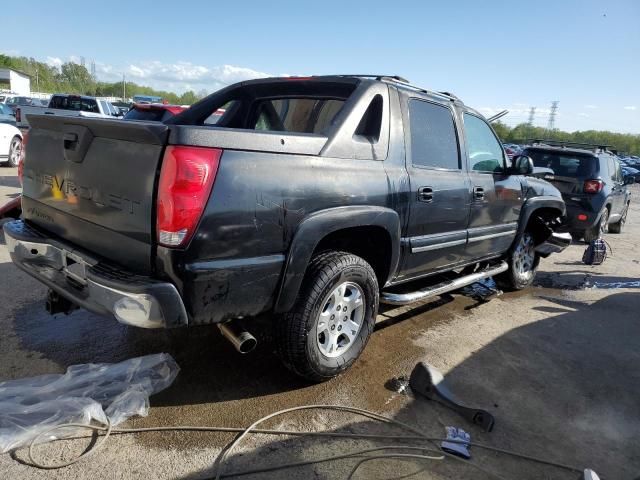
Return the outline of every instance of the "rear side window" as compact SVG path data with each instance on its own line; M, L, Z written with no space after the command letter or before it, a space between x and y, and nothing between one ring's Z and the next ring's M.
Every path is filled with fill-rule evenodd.
M565 154L532 150L528 150L526 154L531 157L536 167L542 167L552 169L555 175L559 176L581 178L591 177L595 174L596 158L584 155Z
M411 140L411 156L413 165L445 169L460 169L458 145L452 113L448 108L437 104L415 99L410 99L409 104L410 130Z
M267 99L258 101L256 105L256 119L253 128L257 130L321 134L329 127L344 104L344 100L332 99L292 98L283 98L281 99Z
M96 99L90 99L74 96L54 96L51 100L49 107L50 108L89 112L99 113L98 105Z
M491 129L485 121L474 115L464 113L464 122L467 148L469 160L469 167L471 171L491 173L503 171L506 165L502 146Z

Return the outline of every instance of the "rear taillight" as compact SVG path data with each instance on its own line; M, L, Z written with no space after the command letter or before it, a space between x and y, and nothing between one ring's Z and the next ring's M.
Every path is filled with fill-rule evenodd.
M181 146L170 146L166 149L162 164L158 188L157 207L157 234L159 244L170 247L177 247L186 245L192 236L200 219L211 192L222 153L222 149Z
M21 110L20 108L16 108L15 115L16 122L21 122Z
M599 193L602 189L604 185L603 181L599 180L586 180L584 183L583 188L583 192L586 193Z

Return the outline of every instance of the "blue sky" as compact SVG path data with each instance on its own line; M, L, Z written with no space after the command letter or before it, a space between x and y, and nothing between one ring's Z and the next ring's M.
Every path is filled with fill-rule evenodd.
M640 0L596 1L499 1L397 2L356 1L288 2L275 0L258 2L164 1L91 2L87 1L34 1L5 4L3 18L19 20L3 22L0 52L29 56L55 64L84 56L87 62L95 60L99 79L115 81L125 72L128 80L181 92L187 89L212 91L227 83L263 75L348 73L398 74L423 87L450 91L487 115L505 107L513 112L505 119L510 125L525 121L529 107L537 106L536 124L546 125L551 100L560 101L556 125L567 130L602 129L640 134Z

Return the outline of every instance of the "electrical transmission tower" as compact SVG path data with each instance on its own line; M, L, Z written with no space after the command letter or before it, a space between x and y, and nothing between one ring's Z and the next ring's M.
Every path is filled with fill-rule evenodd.
M536 109L536 107L531 107L529 112L527 124L527 134L529 137L533 137L533 125Z
M81 66L85 67L85 57L83 56L80 57L80 62Z
M531 107L529 113L527 124L530 129L533 125L534 117L535 117L536 107Z
M94 81L96 81L96 67L95 60L92 60L91 63L91 75Z
M554 130L555 123L555 119L557 112L559 101L552 101L549 116L547 127L547 131L549 135L552 135Z

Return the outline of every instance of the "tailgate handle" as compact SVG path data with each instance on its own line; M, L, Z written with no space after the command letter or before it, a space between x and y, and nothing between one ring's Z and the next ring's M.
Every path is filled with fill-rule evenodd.
M69 132L64 134L63 138L64 148L67 150L75 150L76 147L78 142L78 134Z

